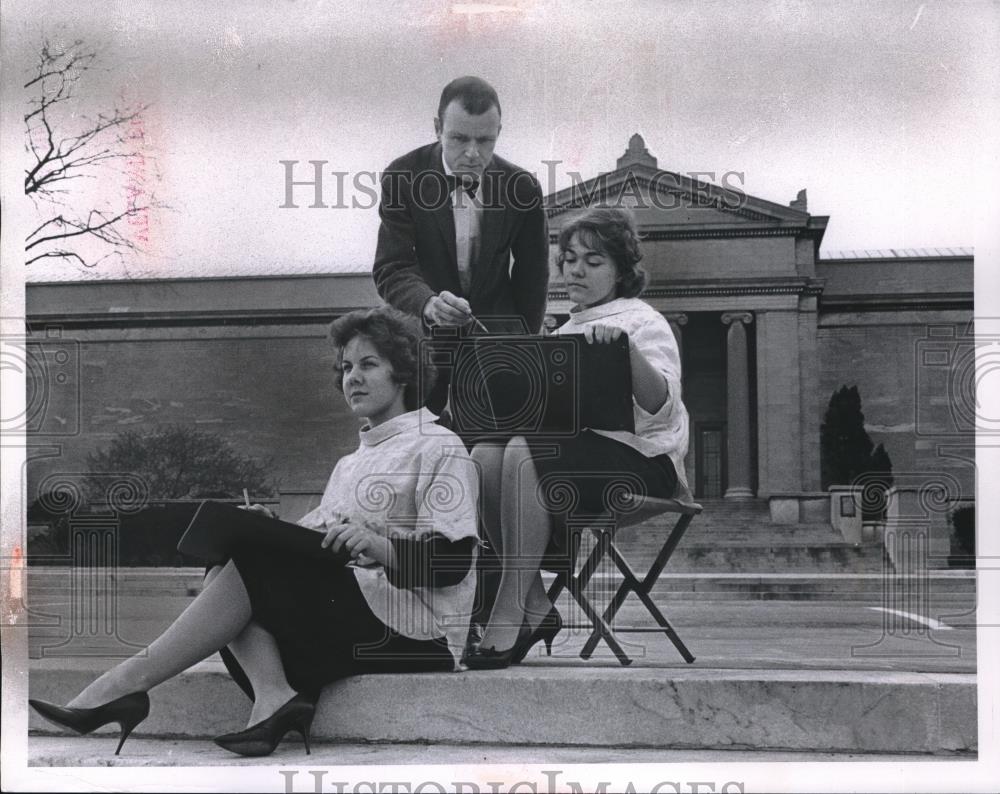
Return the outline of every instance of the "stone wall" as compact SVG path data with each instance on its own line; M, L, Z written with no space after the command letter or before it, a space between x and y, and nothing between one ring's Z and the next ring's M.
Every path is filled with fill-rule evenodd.
M824 280L817 335L820 370L817 415L819 423L834 391L842 386L858 385L869 435L875 443L883 443L892 460L897 486L916 487L938 480L947 488L949 502L974 499L975 406L973 393L974 353L972 338L974 265L972 255L941 255L822 260L817 263L817 276Z
M32 427L27 501L48 473L85 471L87 454L107 444L117 431L141 431L174 422L222 434L240 452L270 462L275 479L285 488L321 489L334 461L356 445L356 425L334 388L326 328L332 318L352 309L379 303L368 273L348 275L46 284L27 287L27 314L44 364L39 380L29 388L29 404L40 406ZM970 342L972 258L928 262L819 262L815 270L827 283L816 307L815 299L747 294L738 298L698 295L651 299L663 311L690 313L684 334L685 358L722 344L724 331L715 321L719 309L752 310L756 319L748 329L757 399L755 414L760 494L813 491L810 460L818 473L818 429L831 394L842 385L858 385L872 440L886 444L896 472L923 479L937 471L955 480L959 499L973 498L974 429L956 405L971 394L964 381L955 387L955 371L970 377ZM685 397L694 420L720 421L725 418L725 360L716 350L707 369L693 368ZM746 245L727 240L734 254L785 242L792 238L761 238ZM700 242L706 257L715 243Z
M336 459L357 446L357 424L334 386L331 349L325 333L330 320L348 310L378 303L368 274L350 277L258 278L28 285L27 296L32 356L38 361L29 384L29 405L35 405L29 441L37 450L29 454L26 495L29 505L49 474L78 476L87 470L87 455L108 444L115 434L129 429L141 433L172 422L221 435L239 452L267 463L277 484L286 488L322 489Z
M892 460L895 475L912 479L907 485L930 481L937 475L956 480L961 492L953 498L965 500L974 498L974 431L956 419L954 388L961 373L951 367L925 363L924 350L929 347L963 349L961 339L967 331L972 312L929 312L921 314L828 314L821 318L818 334L820 401L816 408L817 422L821 422L833 392L845 385L859 387L867 430L874 443L883 443ZM934 336L940 332L952 332L954 336Z
M29 503L47 475L56 473L72 475L86 471L87 454L107 445L116 433L128 430L140 432L175 423L218 434L239 452L268 463L274 481L284 487L322 489L336 459L355 448L357 424L334 385L331 350L322 325L309 330L235 325L222 329L188 328L122 332L92 331L64 332L64 340L75 342L80 362L80 380L77 395L79 432L73 436L33 435L33 443L57 443L60 454L41 458L29 465Z

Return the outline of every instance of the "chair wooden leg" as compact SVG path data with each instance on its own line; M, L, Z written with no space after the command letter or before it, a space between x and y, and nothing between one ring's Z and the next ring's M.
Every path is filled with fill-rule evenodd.
M687 663L692 663L696 660L662 612L651 599L650 593L691 521L693 517L684 515L679 519L646 575L640 580L625 558L621 554L611 539L607 538L606 550L623 576L623 581L610 601L602 616L605 625L610 624L624 603L629 593L633 591ZM582 658L589 658L601 638L601 634L595 629L585 644L581 654Z
M611 547L610 554L630 585L628 589L635 593L650 614L663 629L665 633L688 664L693 663L695 659L650 596L650 591L657 581L647 576L642 582L638 581L628 563L620 553L616 547ZM624 601L626 593L620 600Z
M656 582L686 531L693 518L691 515L683 515L678 521L647 573L644 581L652 583Z
M614 636L610 628L591 604L582 589L579 577L573 576L568 580L568 587L574 598L583 610L593 625L595 631L600 638L604 639L622 666L629 666L632 661L625 652ZM587 654L581 653L581 658L589 659L592 652Z
M580 654L582 659L589 659L602 638L624 667L633 662L616 638L611 625L630 593L635 593L660 629L649 628L621 629L621 631L646 631L656 633L662 631L672 643L687 663L694 663L694 657L651 597L651 592L663 570L693 519L693 514L685 514L679 518L646 574L640 579L616 546L613 539L613 523L609 528L588 526L598 541L577 574L572 562L559 571L547 592L550 601L554 602L566 588L590 621L592 630ZM609 555L624 578L601 615L587 597L585 590L605 555ZM570 560L575 561L578 555L583 528L572 531Z
M547 592L547 596L550 602L554 605L557 599L566 587L567 578L570 574L562 571L558 571L554 580Z
M625 578L615 592L602 616L603 622L610 624L626 599L629 592L636 591L636 587L640 584L626 563L625 570L621 570ZM600 638L599 634L595 630L585 644L581 654L585 659L593 653ZM613 560L617 551L613 544L608 547Z
M586 588L607 551L608 546L603 540L603 536L599 536L598 540L581 569L577 576L581 587Z
M588 556L578 575L574 573L571 562L569 568L557 570L555 579L547 592L549 600L554 604L563 589L567 589L590 621L596 636L604 639L623 667L629 665L632 661L618 642L610 629L590 602L585 593L586 586L596 570L608 547L603 543L598 543ZM582 534L582 530L574 530L571 535L569 560L574 561L578 554ZM587 659L592 655L592 651L585 655L581 654L581 658Z

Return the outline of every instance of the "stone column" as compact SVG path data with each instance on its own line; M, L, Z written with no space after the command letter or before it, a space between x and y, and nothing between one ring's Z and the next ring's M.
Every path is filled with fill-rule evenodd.
M686 313L665 313L664 316L668 321L677 343L679 353L681 354L681 360L683 360L683 348L682 327L688 323L688 317Z
M754 313L753 322L755 326L757 374L756 385L757 411L757 458L758 466L757 497L803 492L803 449L801 412L804 399L802 395L802 369L816 366L815 361L805 362L800 349L799 332L799 312L797 308L760 311ZM817 412L815 402L811 410Z
M745 326L753 321L752 313L746 312L727 312L722 314L722 322L729 326L727 337L727 450L728 484L724 497L733 499L752 498L754 494L751 488L751 447L749 397L749 367L747 341Z

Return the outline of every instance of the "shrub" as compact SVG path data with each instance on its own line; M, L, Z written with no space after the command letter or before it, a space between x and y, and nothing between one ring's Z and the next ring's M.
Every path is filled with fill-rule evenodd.
M852 484L865 474L864 482L870 490L872 483L878 483L887 490L893 483L891 458L881 443L875 447L864 426L864 415L861 409L861 399L857 386L843 386L832 395L821 429L821 480L823 489L836 484L845 485ZM885 518L886 500L865 500L863 507L863 520L881 520Z
M952 529L951 540L951 553L949 557L949 566L975 568L976 545L975 540L975 509L972 505L955 509L948 515Z

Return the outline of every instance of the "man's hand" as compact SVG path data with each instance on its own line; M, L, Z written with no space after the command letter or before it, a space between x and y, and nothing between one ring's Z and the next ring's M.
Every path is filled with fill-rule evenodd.
M589 326L585 326L583 330L583 334L587 343L609 343L615 341L621 336L622 330L617 327L599 324Z
M424 306L423 314L428 323L432 325L450 327L466 325L472 318L471 308L467 300L457 296L448 291L443 291L437 295L430 298Z
M260 513L272 519L277 519L278 515L267 507L257 503L248 506L246 505L238 505L239 509L242 509Z
M344 523L335 524L329 528L321 544L322 548L330 547L335 554L342 548L355 560L363 555L381 564L385 567L392 567L395 563L395 553L388 538L365 526L344 520Z

